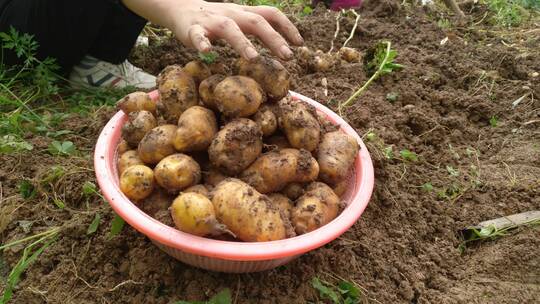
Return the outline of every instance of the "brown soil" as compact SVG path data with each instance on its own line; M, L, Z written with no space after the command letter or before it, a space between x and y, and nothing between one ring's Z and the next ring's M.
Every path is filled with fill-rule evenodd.
M461 255L458 249L460 229L484 220L540 208L540 77L531 76L540 65L540 40L533 29L501 31L483 24L444 30L437 26L437 12L427 9L402 7L399 0L372 0L365 3L357 33L349 45L364 51L380 39L390 40L399 54L397 61L407 66L405 70L388 75L373 84L354 106L345 110L343 116L362 135L372 130L377 136L367 144L375 164L376 187L371 202L360 220L343 236L285 266L263 273L239 275L212 273L187 266L171 258L152 245L148 239L129 227L111 241L107 238L113 213L106 203L94 198L85 198L80 189L85 180L94 180L90 153L99 131L114 111L108 110L90 118L75 117L65 128L73 128L78 135L71 138L79 148L88 150L86 156L78 158L53 158L41 152L49 143L38 137L32 139L36 152L15 157L0 155L0 201L0 228L2 244L61 225L65 228L58 239L22 277L12 303L173 303L177 300L203 300L227 286L231 289L236 303L296 303L317 302L318 295L309 282L315 275L332 282L341 278L353 281L363 288L366 302L383 303L532 303L540 298L540 242L538 226L517 229L502 238L471 245ZM295 79L294 90L337 109L336 102L345 100L357 86L367 80L361 64L344 64L326 73L309 73L294 61L286 64ZM64 165L70 173L42 193L57 193L67 204L62 211L41 196L31 201L22 200L16 187L22 178L38 179L49 171L52 165ZM184 64L195 56L175 42L166 42L156 47L139 51L132 59L154 73L171 64ZM328 51L335 27L335 15L319 9L312 16L296 20L308 46ZM0 272L4 276L22 255L22 246L16 246L2 253L6 265ZM344 17L336 44L342 45L353 25L354 19ZM97 232L89 237L85 231L98 211L103 218ZM401 149L409 149L419 155L419 162L407 162L398 158ZM220 48L221 58L235 58L229 48ZM396 156L388 160L382 150L391 145ZM399 98L393 103L386 100L387 93L397 93ZM420 186L429 181L433 186L433 192L424 191ZM328 79L328 97L321 84L322 78ZM472 10L475 20L481 20L484 13ZM499 125L492 127L489 121L495 115ZM516 107L511 104L521 96L525 96ZM440 43L445 37L449 38L445 45Z

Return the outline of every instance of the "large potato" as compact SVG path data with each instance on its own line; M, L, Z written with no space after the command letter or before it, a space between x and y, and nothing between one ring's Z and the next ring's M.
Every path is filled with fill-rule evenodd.
M214 113L210 110L200 106L195 106L188 109L181 114L173 143L177 151L181 152L202 151L206 150L211 143L218 130L217 122Z
M139 158L138 153L136 150L129 150L124 153L119 157L118 162L118 172L120 176L127 168L128 168L134 165L144 165L143 161Z
M202 82L202 81L211 76L212 73L209 67L204 63L200 61L196 60L189 62L184 66L183 70L187 73L192 76L197 86L198 85Z
M271 151L275 150L279 150L288 148L292 148L288 140L285 136L281 135L277 135L275 134L268 138L267 138L265 142L266 146L266 150Z
M293 206L294 206L293 202L287 197L285 195L278 193L273 193L268 195L268 196L274 205L280 209L288 219L290 219Z
M214 235L221 235L227 230L225 226L217 221L213 204L207 197L201 194L189 192L191 193L181 193L173 202L170 208L171 215L176 226L180 230L184 232L199 236Z
M256 81L250 78L242 76L229 76L222 80L214 89L214 97L216 101L216 105L220 112L229 117L248 117L252 115L257 111L259 107L266 99L264 92Z
M259 125L262 131L264 137L268 137L275 133L277 129L277 118L272 108L268 105L262 105L259 109L253 116L253 120Z
M286 98L279 102L279 124L282 130L285 134L292 147L299 149L304 149L310 151L314 151L318 146L320 138L321 128L316 115L316 111L309 105L300 101L296 101Z
M216 87L220 82L224 80L226 76L219 74L210 76L202 81L199 87L199 95L204 106L205 106L213 110L218 111L217 103L219 102L215 97L214 92Z
M308 186L306 193L299 198L292 212L291 220L297 234L302 234L310 232L325 225L331 221L337 216L339 209L339 198L330 187L323 183L319 182L314 182Z
M138 201L143 199L149 196L152 192L154 188L154 175L152 169L146 166L142 165L134 165L127 168L122 174L120 178L120 188L123 193L129 198L133 200Z
M271 100L279 100L283 98L288 94L290 82L290 75L280 62L271 58L263 56L259 56L257 59L249 61L242 58L238 60L236 65L237 73L252 78L258 82Z
M117 103L117 108L121 110L125 113L128 114L132 112L141 111L148 111L155 115L156 111L156 104L150 97L147 93L143 92L134 92L127 95L121 99Z
M252 186L258 191L263 194L280 191L289 183L294 182L310 182L317 179L319 172L319 167L316 161L307 150L285 149L282 150L269 152L262 155L241 174L240 178Z
M151 130L157 126L157 121L151 113L147 111L138 111L136 112L131 112L128 116L128 120L122 127L122 136L127 142L131 146L137 146L144 136Z
M146 134L140 142L138 146L138 151L140 159L147 164L156 164L167 156L176 152L174 148L173 142L177 127L176 125L168 124L156 127Z
M221 171L232 176L240 173L250 165L260 154L262 150L262 133L258 125L251 120L244 118L240 118L232 121L226 125L218 133L212 142L208 150L209 157L211 164Z
M259 193L253 188L245 183L237 179L229 178L218 184L214 190L212 200L218 221L227 226L239 239L249 242L258 242L278 240L293 236L289 221L272 202L268 197Z
M175 192L197 184L201 181L201 172L199 164L189 156L179 153L177 154L169 155L161 160L156 166L154 170L154 175L158 184L170 192Z
M173 65L165 68L157 77L157 82L160 98L157 104L157 111L164 119L170 123L177 123L180 116L185 110L193 106L198 104L198 90L195 82L192 76L187 73L178 65Z
M340 131L335 131L324 134L321 143L319 147L317 159L320 166L320 179L326 183L334 185L345 179L354 163L359 150L359 145L356 139L353 137Z

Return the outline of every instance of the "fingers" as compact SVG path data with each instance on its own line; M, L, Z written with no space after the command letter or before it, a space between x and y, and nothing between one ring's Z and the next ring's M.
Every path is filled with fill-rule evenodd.
M289 41L296 45L302 45L304 41L302 37L297 29L291 21L278 9L274 7L266 6L245 6L244 9L245 11L257 14L263 17L270 23L274 25L280 33L284 35Z
M238 53L246 59L249 60L256 58L259 55L254 47L247 37L246 37L237 24L233 19L226 17L218 16L214 16L208 26L208 29L212 36L213 36L225 39Z
M209 52L211 48L211 44L209 38L208 40L208 35L207 31L200 25L196 24L190 27L188 32L190 41L193 47L195 47L198 51L203 52Z

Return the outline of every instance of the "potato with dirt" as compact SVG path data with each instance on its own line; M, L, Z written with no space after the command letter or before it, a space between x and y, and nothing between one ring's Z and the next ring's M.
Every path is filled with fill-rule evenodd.
M340 131L334 131L323 135L318 151L317 159L320 167L320 178L323 182L334 185L342 181L346 178L356 159L360 147L357 140L352 136Z
M294 182L286 185L281 192L283 194L290 199L294 201L304 194L305 190L305 185L301 183Z
M181 231L198 236L220 235L227 231L226 226L218 222L212 201L202 194L190 192L183 192L174 200L170 208L172 218L177 228Z
M124 153L131 149L130 145L129 145L125 139L121 139L118 144L117 149L117 154L120 156Z
M315 181L319 173L319 166L316 161L309 152L305 150L289 149L282 149L284 150L268 152L262 155L241 174L240 178L245 182L252 186L258 191L263 194L277 192L283 189L288 183L295 182L303 183Z
M278 134L274 134L265 140L265 147L267 151L279 150L288 148L292 148L288 140L284 135Z
M275 114L273 109L268 105L262 105L259 109L253 116L252 118L260 127L262 131L264 137L268 137L274 134L277 129L277 118Z
M173 143L177 127L176 125L168 124L164 124L156 127L148 132L139 143L138 148L139 157L144 163L152 165L157 163L167 156L176 153Z
M157 111L168 123L177 123L180 116L187 109L198 104L198 90L195 81L191 75L184 71L180 65L172 65L165 68L157 77L157 82L160 98L157 104Z
M336 184L332 187L335 194L337 195L341 198L347 191L349 187L349 181L345 179Z
M203 195L208 198L210 197L210 190L208 186L202 184L198 184L185 189L181 192L186 193L197 193Z
M130 199L137 201L144 199L150 195L154 189L155 185L154 178L154 174L151 168L144 165L134 165L127 168L122 174L120 178L120 188L123 193Z
M175 153L164 158L155 166L154 173L156 181L161 187L172 193L179 191L199 183L201 179L201 170L199 164L189 156L181 153Z
M184 67L183 70L187 73L192 76L196 84L197 85L198 85L204 80L212 75L212 73L208 65L198 60L188 62Z
M178 126L173 143L176 150L182 152L204 151L208 148L218 131L218 127L215 115L211 110L200 106L193 106L182 113L179 119Z
M228 175L233 176L242 172L262 153L262 132L257 124L252 120L245 118L240 118L232 121L223 127L218 133L212 142L208 150L209 159L212 165L219 170Z
M304 149L308 151L313 151L318 147L320 138L321 128L317 118L316 110L312 106L300 101L294 101L289 98L285 98L278 103L278 117L279 125L281 129L285 134L291 146L297 149Z
M121 99L117 103L117 108L121 110L126 114L133 112L142 111L146 111L151 112L154 116L156 113L156 102L153 101L147 93L143 92L134 92L127 95Z
M227 178L228 178L228 176L221 172L221 171L214 167L210 167L209 170L203 172L203 177L204 183L213 187L214 187L222 181Z
M161 211L168 211L168 209L175 198L175 195L172 195L162 188L156 185L153 191L150 195L140 202L140 208L147 214L154 217Z
M270 100L277 101L288 95L290 83L290 75L283 65L278 61L269 57L263 56L259 56L258 58L249 61L243 58L239 59L236 64L236 70L237 74L249 77L258 82Z
M353 48L346 47L342 47L337 54L341 57L340 58L350 63L354 63L362 61L361 60L361 53L357 50Z
M217 105L218 101L215 97L214 91L216 87L220 82L224 80L226 76L221 74L215 74L205 79L200 83L199 88L199 94L202 104L206 107L215 111L219 111Z
M292 210L294 204L289 198L284 195L280 193L273 193L268 195L268 196L274 205L280 209L288 219L290 219Z
M134 165L144 165L144 162L139 158L138 151L136 150L129 150L124 153L118 158L118 174L120 175L128 168Z
M213 192L212 202L215 208L217 220L225 225L241 240L248 242L259 242L279 240L294 236L289 220L280 211L266 195L262 195L252 187L238 179L232 178L228 178L216 186Z
M156 119L150 112L146 111L136 111L128 114L128 120L122 127L122 138L124 138L130 146L137 146L144 136L151 130L156 127L158 123Z
M306 193L297 200L296 205L292 210L291 220L297 234L299 235L310 232L327 224L338 216L340 200L339 198L328 185L320 182L314 182L309 185L306 190Z
M254 80L248 77L242 76L230 76L225 78L219 83L216 86L214 90L214 96L218 110L226 116L235 118L242 117L248 117L256 113L262 103L266 102L266 96L258 83Z

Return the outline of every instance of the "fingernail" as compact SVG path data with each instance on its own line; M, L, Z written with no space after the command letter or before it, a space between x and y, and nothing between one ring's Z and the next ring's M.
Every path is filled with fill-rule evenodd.
M200 46L201 50L207 52L205 51L210 51L208 50L212 47L211 46L208 42L204 41L203 40L200 44Z
M297 43L301 45L305 42L304 41L303 37L299 34L297 34Z
M245 52L245 57L250 60L256 58L258 55L257 51L252 47L247 47L244 52Z
M289 59L292 58L293 54L291 50L290 50L288 46L284 45L280 48L280 53L281 57L285 59Z

